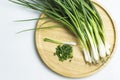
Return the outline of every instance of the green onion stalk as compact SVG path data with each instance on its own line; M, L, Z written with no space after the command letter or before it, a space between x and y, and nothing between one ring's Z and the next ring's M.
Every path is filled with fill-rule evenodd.
M74 42L63 42L55 40L48 38L44 38L45 43L46 42L49 42L61 45L64 44L72 45L73 46L78 45Z
M87 63L94 64L98 63L98 62L103 60L108 54L109 56L109 48L107 42L106 43L105 32L104 27L101 16L100 17L99 13L95 7L93 2L90 0L10 0L10 1L27 7L44 13L48 18L51 18L64 25L66 29L67 29L76 36L76 37L80 43L82 47L83 52L85 61Z

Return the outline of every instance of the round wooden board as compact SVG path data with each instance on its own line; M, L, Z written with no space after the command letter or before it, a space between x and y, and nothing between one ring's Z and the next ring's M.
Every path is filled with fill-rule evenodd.
M77 42L77 40L74 35L73 35L68 31L64 28L56 28L46 29L36 30L36 44L38 52L43 61L50 69L59 74L67 77L76 78L85 77L93 74L94 73L100 71L103 66L107 64L113 54L114 49L116 44L116 32L114 24L111 18L104 8L102 8L99 4L95 3L94 3L100 14L103 20L105 28L107 42L109 43L111 47L110 51L110 55L107 59L105 63L100 63L96 65L89 65L85 63L84 59L83 54L80 47L79 48L79 43L78 45L73 47L73 50L74 56L71 62L67 61L63 62L60 62L57 57L58 56L54 56L55 49L57 46L57 45L52 43L46 42L43 41L44 38L48 38L61 41L64 42L68 41L73 42ZM53 21L45 23L47 24L42 24L47 20L39 20L37 26L37 28L42 27L44 27L56 25L61 25ZM42 14L41 17L45 16L46 15Z

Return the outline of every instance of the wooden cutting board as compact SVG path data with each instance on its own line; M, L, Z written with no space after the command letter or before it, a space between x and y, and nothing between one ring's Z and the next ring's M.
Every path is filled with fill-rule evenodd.
M57 56L54 56L55 49L57 46L57 45L52 43L46 42L43 41L44 38L49 38L54 40L58 40L64 42L68 41L73 42L77 42L77 41L76 37L69 32L69 31L64 28L56 28L46 29L36 30L36 44L38 52L40 56L43 61L50 69L59 74L63 76L75 78L84 77L91 75L94 73L98 72L102 68L108 63L114 53L113 51L114 51L116 43L116 31L115 26L110 16L103 7L101 7L98 3L94 3L99 12L102 17L105 28L107 42L109 43L111 47L110 50L110 55L107 59L105 63L100 63L96 65L89 65L85 63L83 55L82 50L79 45L79 43L77 46L73 46L73 50L74 56L71 62L68 61L62 62L59 61ZM52 26L57 25L62 25L60 24L59 24L53 20L50 22L45 23L47 24L42 24L47 20L43 19L38 21L37 28L44 27ZM39 17L44 17L45 15L43 14Z

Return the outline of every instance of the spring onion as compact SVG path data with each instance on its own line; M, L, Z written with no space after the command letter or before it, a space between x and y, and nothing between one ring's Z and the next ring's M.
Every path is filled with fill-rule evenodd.
M95 7L93 2L90 0L19 0L13 1L15 0L10 0L10 1L27 7L44 13L47 16L59 22L64 25L66 29L67 29L72 33L75 35L79 42L82 47L83 52L84 56L86 62L92 64L96 64L100 61L102 61L108 54L109 56L109 50L108 43L106 42L104 26L100 15L99 14L99 13Z
M62 42L55 40L47 38L42 39L46 42L49 42L57 44L66 44L74 46L77 44L74 42Z

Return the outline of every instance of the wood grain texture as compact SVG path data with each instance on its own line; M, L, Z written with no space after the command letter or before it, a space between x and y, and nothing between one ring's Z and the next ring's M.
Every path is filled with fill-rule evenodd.
M72 62L67 61L63 62L60 62L57 57L58 56L54 56L55 49L57 46L57 45L52 43L46 42L43 41L43 39L47 37L52 39L57 40L64 42L68 41L77 42L77 40L75 36L73 35L68 31L64 28L56 28L46 29L36 30L36 44L38 52L40 56L43 61L50 69L59 74L64 76L74 78L85 77L93 74L94 73L95 73L102 69L101 68L105 66L111 58L114 53L113 51L114 51L116 43L116 33L115 26L111 18L108 13L107 13L105 9L104 9L99 5L96 2L95 5L99 12L102 17L105 28L107 42L109 43L111 47L110 52L110 56L106 58L106 62L104 63L100 63L96 65L91 65L91 66L85 63L81 47L78 43L78 45L73 47L73 53L74 53L73 57ZM42 24L47 20L39 20L37 26L37 28L42 27L46 27L56 25L62 25L52 20L52 21L45 24ZM41 17L45 16L42 13Z

